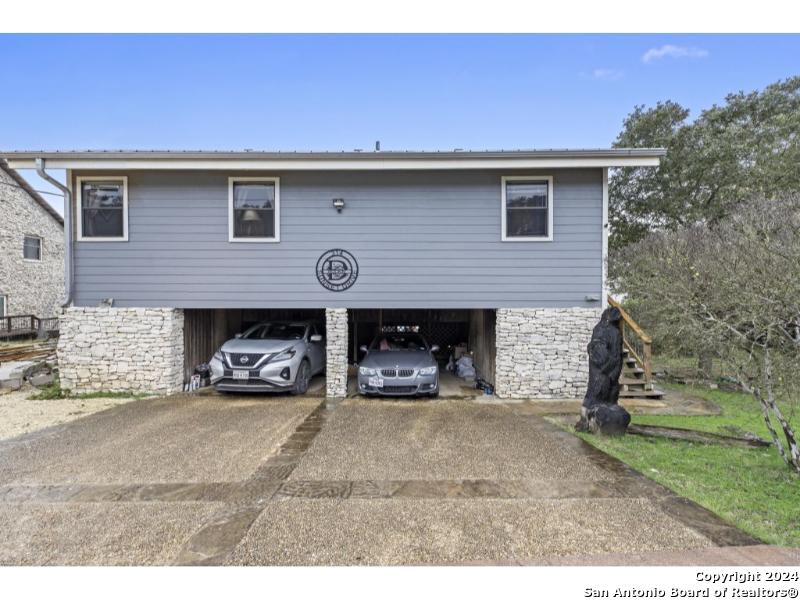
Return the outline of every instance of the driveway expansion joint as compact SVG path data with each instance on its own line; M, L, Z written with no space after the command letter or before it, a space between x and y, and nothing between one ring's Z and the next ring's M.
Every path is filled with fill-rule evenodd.
M240 482L134 484L126 485L44 485L0 486L0 502L12 503L25 502L50 503L105 502L235 502L249 499L267 501L293 498L387 499L400 498L439 499L443 498L504 499L657 498L636 477L613 481L557 480L520 479L516 480L469 479L363 480L286 480L287 473L259 469L253 478ZM675 496L666 489L662 497ZM291 472L293 464L281 465Z

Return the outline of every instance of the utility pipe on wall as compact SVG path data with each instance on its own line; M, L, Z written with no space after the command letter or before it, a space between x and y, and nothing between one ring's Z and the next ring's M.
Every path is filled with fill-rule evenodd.
M73 289L73 264L71 212L72 214L72 194L69 188L54 178L45 171L45 159L36 157L35 161L37 174L43 179L49 182L64 194L64 220L65 242L65 299L61 307L66 307L70 305L72 301Z

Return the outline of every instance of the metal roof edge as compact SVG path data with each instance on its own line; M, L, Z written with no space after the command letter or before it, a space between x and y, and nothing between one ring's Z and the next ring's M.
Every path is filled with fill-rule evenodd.
M596 158L637 157L648 158L665 156L666 150L662 148L609 148L605 149L478 150L420 151L267 151L245 150L60 150L0 150L0 157L18 159L49 158L70 159L135 159L139 158L158 159L180 159L184 160L197 159L272 159L291 160L295 159L316 160L336 159L371 160L449 159L514 158Z

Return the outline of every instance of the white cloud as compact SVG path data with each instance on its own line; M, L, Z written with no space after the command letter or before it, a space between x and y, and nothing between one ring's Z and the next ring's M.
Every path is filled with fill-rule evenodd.
M705 58L710 54L707 50L695 47L677 46L668 44L657 48L652 48L646 51L642 57L642 62L647 63L667 57L672 58Z
M615 81L620 79L624 76L624 72L620 70L615 69L599 68L595 68L591 73L591 77L596 80Z

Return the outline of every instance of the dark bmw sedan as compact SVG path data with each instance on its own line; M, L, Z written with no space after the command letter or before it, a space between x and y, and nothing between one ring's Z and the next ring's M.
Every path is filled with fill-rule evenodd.
M432 354L438 350L437 346L430 346L422 336L416 333L388 333L380 335L373 340L369 347L362 346L361 351L367 353L359 365L358 380L358 391L364 395L382 395L389 396L424 395L435 397L439 392L439 377L438 366Z

